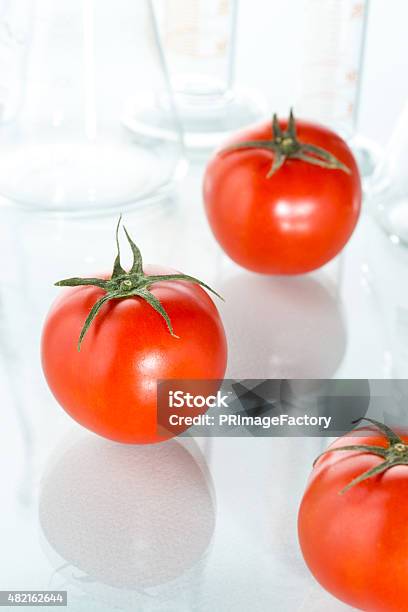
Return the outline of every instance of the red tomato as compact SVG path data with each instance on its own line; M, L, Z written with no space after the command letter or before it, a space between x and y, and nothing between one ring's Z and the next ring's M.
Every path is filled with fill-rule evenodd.
M384 459L376 455L358 451L339 451L323 455L316 464L301 503L298 520L299 541L304 558L310 570L321 585L336 597L354 607L371 612L402 612L407 610L408 592L408 557L407 553L408 535L408 465L399 465L389 468L381 474L367 479L340 493L353 479L382 463ZM351 444L359 444L386 447L388 441L380 434L367 432L364 436L342 436L330 448ZM408 445L408 435L401 435L402 441ZM408 447L402 450L406 455Z
M144 300L136 296L113 300L104 304L86 333L79 352L77 348L78 337L91 308L104 294L104 289L92 286L67 288L53 305L45 322L42 339L42 363L46 379L58 402L74 419L89 429L109 439L127 443L149 443L161 441L172 434L157 431L156 383L158 379L222 379L225 371L227 351L225 334L218 311L206 291L196 284L184 281L158 281L149 290L161 303L169 316L177 338L171 335L164 319ZM146 274L174 274L173 270L155 268L148 266L143 269Z
M240 133L212 158L206 170L204 181L204 197L207 216L214 235L223 249L235 262L252 271L269 274L300 274L319 268L338 254L348 241L357 223L361 205L361 184L355 159L347 144L336 134L325 127L304 121L297 121L297 142L317 146L335 156L349 171L325 168L289 156L272 176L266 177L277 155L273 150L261 147L242 148L237 150L228 150L229 146L250 141L272 141L271 123L267 123ZM279 121L280 129L287 130L288 121Z

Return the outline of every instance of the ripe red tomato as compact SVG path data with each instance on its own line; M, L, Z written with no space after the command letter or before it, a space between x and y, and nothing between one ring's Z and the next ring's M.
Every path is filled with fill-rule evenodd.
M408 463L408 435L401 435L401 443L388 448L390 458L400 455L401 460L381 473L368 478L345 491L345 487L355 478L383 463L385 458L363 451L329 452L321 457L316 464L301 503L298 520L299 541L305 561L316 579L325 589L341 600L354 607L371 612L402 612L407 610L408 592L408 558L407 554L408 532ZM378 432L366 432L365 434L340 437L330 448L340 447L346 444L382 447L387 447L387 440Z
M361 204L361 184L357 165L350 148L337 134L322 126L298 120L295 126L292 114L289 121L275 121L274 142L270 122L238 134L210 160L204 178L204 198L207 216L214 235L223 249L235 262L252 271L269 274L300 274L319 268L338 254L348 241L358 220ZM282 155L279 160L276 150L277 132ZM334 158L344 166L333 169ZM244 142L248 143L248 147L233 149ZM268 176L274 163L278 165L272 175ZM326 159L319 153L317 147L326 154ZM331 167L321 167L322 161ZM304 145L304 150L296 147Z
M161 303L168 315L177 338L171 335L164 319L146 300L136 296L113 300L103 305L98 315L89 328L78 352L78 338L92 307L106 292L98 286L76 286L66 290L54 303L45 322L42 339L42 365L48 384L59 403L74 419L89 429L109 439L127 443L153 443L172 436L169 432L157 431L156 383L160 379L222 379L225 372L227 351L225 334L218 311L206 291L197 284L179 280L158 281L148 289ZM171 270L146 266L143 271L148 275L175 274Z

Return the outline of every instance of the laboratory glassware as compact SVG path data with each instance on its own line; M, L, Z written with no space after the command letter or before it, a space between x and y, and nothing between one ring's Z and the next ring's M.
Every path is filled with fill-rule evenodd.
M24 72L26 63L27 39L32 18L32 0L22 0L14 3L9 0L0 0L0 120L0 124L14 119L21 104L23 93Z
M376 219L393 243L408 246L408 114L408 101L407 101L397 121L387 146L383 161L378 168L371 183L371 188L368 193L369 201Z
M361 136L358 132L359 108L364 62L364 52L368 20L369 0L304 0L304 10L302 56L300 87L296 108L298 114L326 124L341 134L349 143L357 159L364 186L373 174L381 156L380 147L375 143Z
M167 74L150 0L118 0L114 3L92 0L35 0L28 28L20 32L18 19L11 20L17 9L32 4L27 0L0 3L0 28L12 38L18 37L22 48L19 57L26 56L19 74L25 88L19 108L2 114L0 121L0 195L27 208L85 214L156 201L168 194L175 180L184 170L182 135L173 105ZM157 134L138 134L124 128L122 121L123 110L147 82L166 91L169 102L164 112L172 139L163 141ZM9 92L7 100L17 98L18 83L10 83L17 93ZM0 41L0 64L5 53Z
M236 88L234 81L237 30L238 0L153 0L177 108L183 127L186 145L189 150L198 152L210 149L222 142L228 135L265 117L267 112L265 101L260 93ZM158 131L170 138L167 128L167 113L168 103L166 91L146 91L144 97L140 98L124 119L125 124L137 132Z

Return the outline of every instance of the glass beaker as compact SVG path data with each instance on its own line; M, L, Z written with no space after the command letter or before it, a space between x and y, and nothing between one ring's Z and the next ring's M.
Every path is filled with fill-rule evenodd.
M32 0L22 0L14 3L9 0L0 0L0 118L0 123L13 120L16 116L22 102L24 75L26 61L27 39L32 18Z
M190 151L202 152L215 147L231 133L263 118L267 113L265 101L259 93L235 88L234 79L238 0L153 0L177 108L183 127L186 146ZM166 131L166 116L168 104L166 92L158 90L145 92L145 97L139 99L124 122L139 132L144 124L146 130L155 129Z
M378 222L394 244L402 244L408 247L408 114L408 101L407 101L397 121L394 129L386 148L384 158L373 178L368 194L370 206Z
M24 82L24 101L14 118L0 122L0 195L29 208L87 214L129 205L155 201L167 194L174 181L184 169L182 136L174 109L165 65L150 0L118 0L114 3L98 0L36 0L29 30L24 39L26 64L20 75ZM155 133L141 135L126 129L122 122L124 108L147 83L166 91L169 103L166 109L166 120L173 139L164 141ZM27 4L31 0L13 0L14 7ZM7 22L7 14L3 18L9 30L14 24Z
M360 96L364 58L364 53L368 19L369 0L304 0L304 18L300 90L296 107L298 113L328 125L340 133L349 143L356 157L364 185L375 170L381 156L380 147L357 133Z

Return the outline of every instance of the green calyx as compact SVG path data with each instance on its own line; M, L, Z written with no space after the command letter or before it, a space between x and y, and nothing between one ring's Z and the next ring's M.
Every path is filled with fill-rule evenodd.
M374 476L378 475L395 466L400 465L408 465L408 445L394 431L384 424L369 418L364 418L353 421L353 424L358 423L364 420L373 424L383 434L388 443L387 447L364 445L349 445L341 447L329 448L317 457L314 463L314 466L319 458L324 455L331 452L359 451L377 455L384 459L380 464L356 477L339 493L342 494L356 485Z
M270 178L282 167L287 159L296 159L314 165L331 170L340 170L348 174L351 173L350 169L329 152L322 148L317 146L299 141L297 136L296 123L292 109L291 109L289 117L287 129L283 131L280 126L277 115L273 114L272 127L272 139L263 141L259 140L249 141L235 144L225 148L224 151L231 151L251 148L268 150L274 152L274 160L270 169L266 176Z
M71 287L91 285L102 289L106 292L94 305L85 321L78 340L78 350L79 352L85 335L91 324L104 304L112 300L136 297L143 299L157 312L163 317L170 333L174 338L178 338L173 329L169 316L159 300L149 289L156 283L163 281L186 281L200 285L221 299L222 297L202 281L191 276L182 274L156 275L146 275L143 271L142 257L139 249L132 240L124 226L123 229L133 254L133 263L130 271L125 271L121 265L120 256L119 231L121 220L120 216L116 230L117 255L114 263L112 275L109 279L95 278L70 278L56 282L55 286Z

